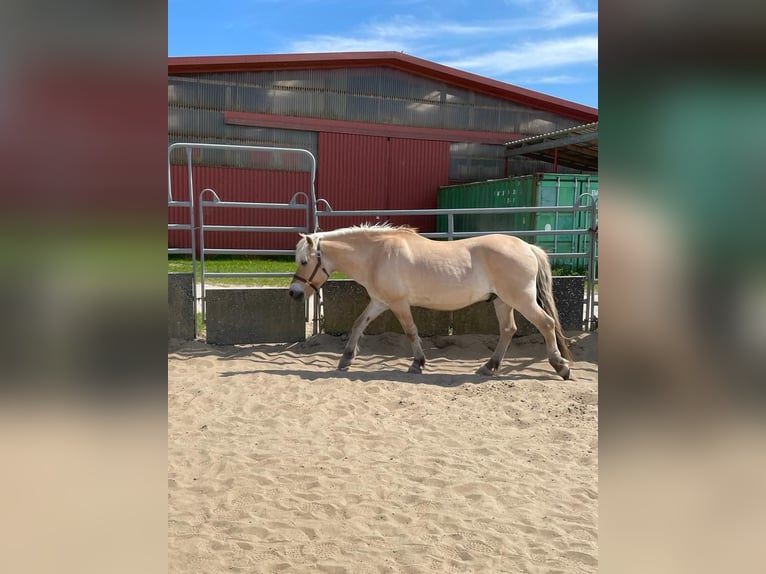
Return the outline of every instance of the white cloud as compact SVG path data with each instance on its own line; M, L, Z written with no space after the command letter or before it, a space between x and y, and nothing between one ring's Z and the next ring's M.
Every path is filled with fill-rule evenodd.
M412 39L433 38L441 38L445 36L464 36L491 35L502 31L503 27L496 24L466 24L443 21L418 22L408 17L397 17L388 22L380 22L364 25L362 32L371 36L383 38L387 37Z
M491 52L446 62L444 64L453 67L493 76L497 76L511 72L522 70L556 67L566 65L591 63L596 64L598 59L598 36L579 36L579 37L556 39L540 42L526 42L512 49Z
M595 2L579 2L579 4L593 4L593 10L581 8L578 3L571 0L506 0L507 5L520 7L525 11L534 13L535 17L516 19L517 30L553 30L585 23L595 22L599 19Z
M521 84L529 85L540 84L553 84L557 85L564 84L572 84L583 83L591 79L587 78L562 74L564 75L559 75L538 77L524 78L520 80Z
M598 22L598 11L581 9L570 0L536 0L530 5L529 0L513 0L511 3L522 9L511 8L498 11L498 18L490 21L457 21L439 18L428 20L405 14L394 15L384 20L365 22L345 35L315 35L291 42L290 47L292 51L307 52L382 50L404 51L412 54L421 52L426 58L435 46L441 46L443 53L447 46L468 51L476 48L462 44L467 41L484 43L493 41L505 42L511 34L547 33L569 27Z
M497 34L499 29L483 25L466 25L446 22L434 23L417 23L408 18L398 17L388 22L367 24L361 27L359 31L346 36L318 35L291 42L289 50L297 52L309 52L385 50L402 51L411 54L418 52L422 43L440 42L446 37L482 36Z
M543 22L540 22L540 29L552 30L592 22L596 22L598 19L598 12L564 12L553 16Z
M367 39L337 36L315 36L305 40L295 41L290 44L290 51L294 52L303 53L342 52L375 51L408 51L400 41L394 39L374 38Z
M499 11L497 21L482 21L428 20L400 14L378 21L369 21L342 35L332 34L307 36L289 43L290 52L399 51L486 76L500 78L522 71L540 70L529 84L573 84L581 81L568 70L557 73L545 74L542 70L555 70L559 67L598 63L598 36L594 29L598 16L595 6L589 0L579 1L579 5L570 0L510 0L508 7ZM581 35L562 36L562 29L581 26Z

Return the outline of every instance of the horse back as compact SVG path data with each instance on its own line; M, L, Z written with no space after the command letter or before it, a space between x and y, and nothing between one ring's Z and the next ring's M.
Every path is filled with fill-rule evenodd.
M436 241L414 234L392 235L379 242L374 254L369 261L373 271L368 291L383 300L407 298L415 304L432 308L458 308L486 298L489 294L498 292L500 285L512 286L516 289L523 289L534 281L537 271L537 260L528 244L514 237L499 235L482 236L453 241Z

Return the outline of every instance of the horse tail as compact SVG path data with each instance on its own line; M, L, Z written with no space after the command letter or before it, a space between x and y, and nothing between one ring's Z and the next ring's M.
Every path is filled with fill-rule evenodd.
M536 278L537 298L537 302L543 309L547 313L553 318L555 325L555 333L557 346L562 356L568 360L572 360L572 355L562 328L557 309L553 296L551 267L547 253L540 248L534 245L530 245L538 261L538 270Z

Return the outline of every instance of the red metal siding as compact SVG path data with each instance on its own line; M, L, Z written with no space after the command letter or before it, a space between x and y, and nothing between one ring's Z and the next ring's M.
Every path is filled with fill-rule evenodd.
M437 207L438 187L448 183L449 169L449 143L441 141L413 140L372 136L331 133L320 133L318 145L318 164L317 191L318 197L326 199L335 210L378 209L416 209ZM389 218L392 223L414 225L424 232L435 231L435 216L395 217ZM323 218L320 223L324 229L332 229L360 223L359 218ZM365 220L375 222L374 217Z
M222 201L247 201L269 203L288 203L295 192L302 191L310 196L310 174L305 172L209 167L193 167L193 173L196 205L201 190L208 188L214 189ZM300 226L305 225L304 211L211 208L205 208L205 225L249 225ZM222 232L205 232L205 246L211 248L246 249L293 249L299 237L294 233ZM175 165L170 167L174 200L185 201L188 197L188 186L187 169L186 165ZM168 231L169 247L190 247L189 231ZM169 223L188 223L188 207L174 207L169 209ZM199 226L198 207L195 207L196 226ZM213 199L206 193L206 200Z
M507 132L491 132L475 130L464 130L423 127L341 120L279 115L266 113L228 112L224 113L224 123L231 125L265 127L323 132L327 132L388 137L403 139L436 140L443 140L451 142L468 142L500 145L523 138L522 134Z

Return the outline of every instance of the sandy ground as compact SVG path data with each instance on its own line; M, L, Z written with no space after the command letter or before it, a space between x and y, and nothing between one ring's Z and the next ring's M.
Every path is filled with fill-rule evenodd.
M496 336L435 337L423 340L428 361L424 375L408 375L409 345L403 335L387 334L363 337L360 354L346 374L334 370L343 346L341 338L321 335L299 344L216 347L199 342L170 342L168 355L169 573L404 573L439 572L576 573L597 571L597 409L597 333L574 334L574 380L561 381L546 362L540 336L514 340L498 377L488 379L472 374L488 358Z

